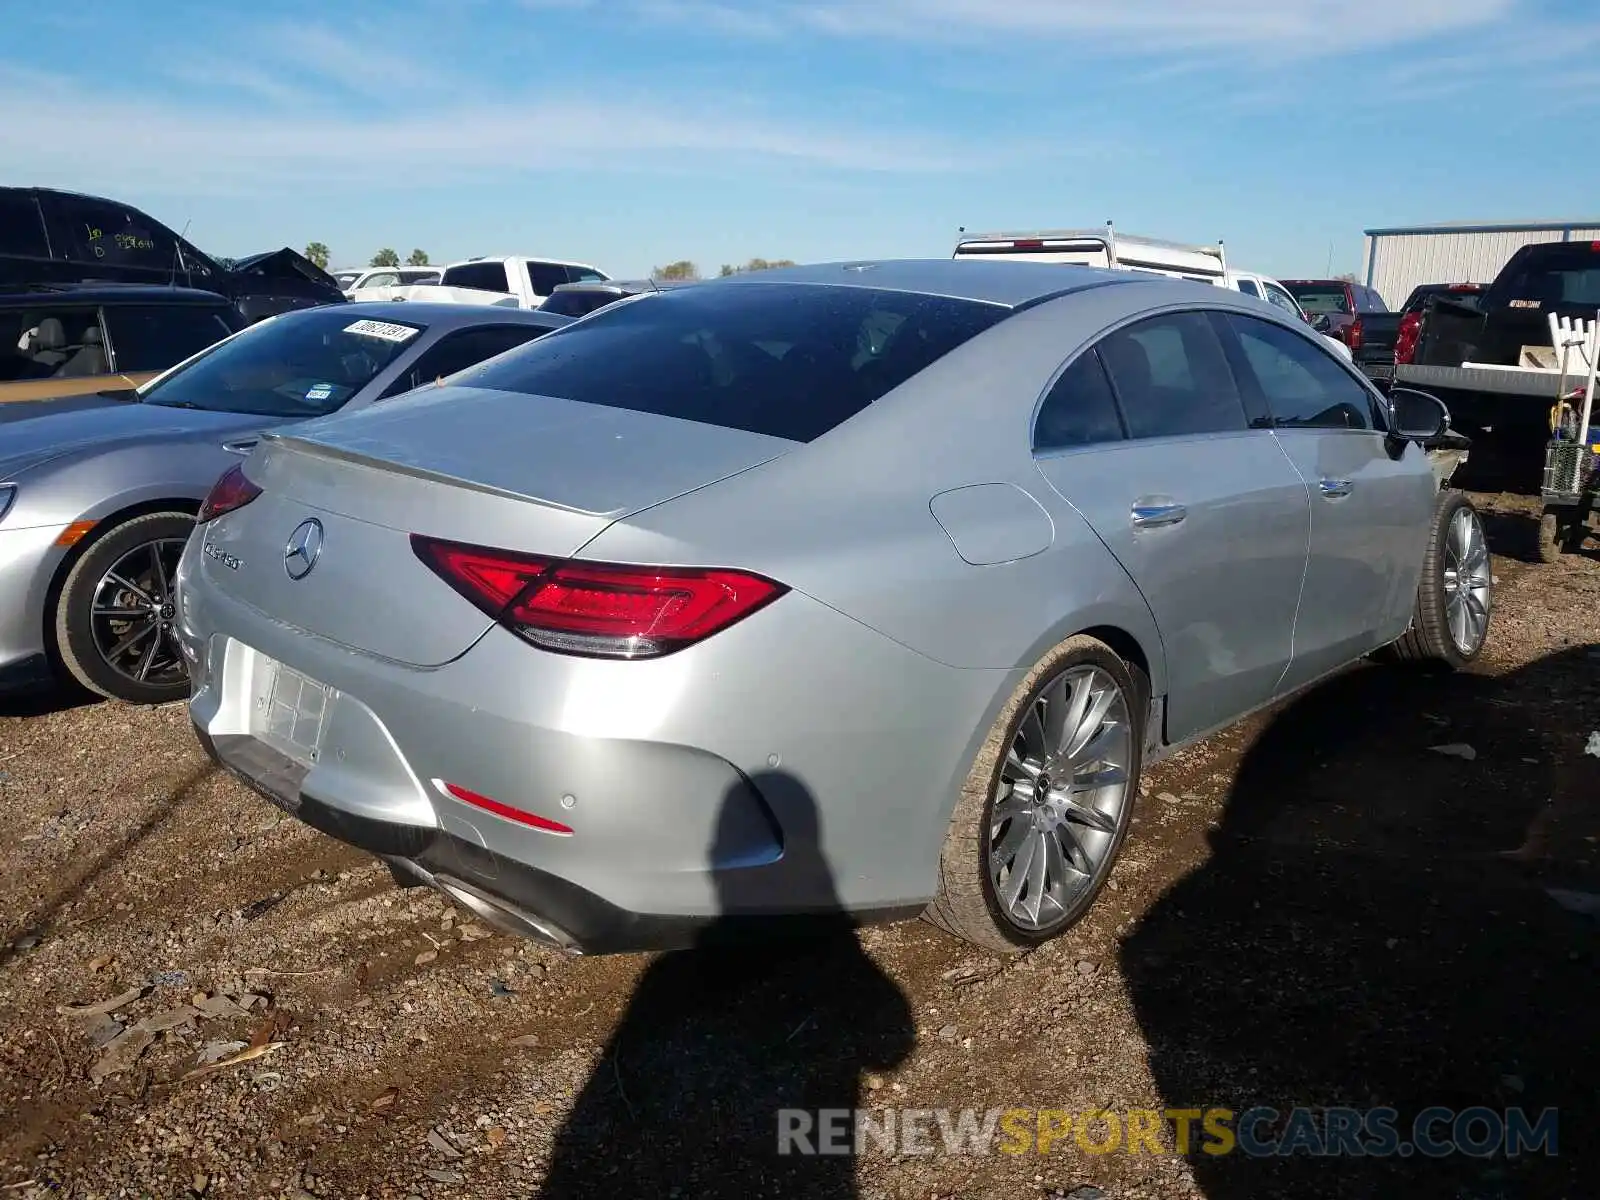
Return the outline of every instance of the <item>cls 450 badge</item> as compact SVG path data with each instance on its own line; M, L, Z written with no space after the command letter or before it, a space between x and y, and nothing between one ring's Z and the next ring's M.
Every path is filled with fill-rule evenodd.
M242 565L242 560L208 540L203 543L202 548L205 555L210 558L221 563L231 569L237 571Z

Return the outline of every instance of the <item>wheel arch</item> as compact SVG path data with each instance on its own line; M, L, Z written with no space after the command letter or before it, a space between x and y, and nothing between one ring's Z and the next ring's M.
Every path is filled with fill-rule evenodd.
M126 522L142 516L163 512L184 512L192 517L198 515L201 501L189 496L168 496L144 499L124 505L96 518L92 529L71 547L56 566L47 586L41 610L43 644L53 668L60 669L60 650L57 643L56 612L65 583L72 570L92 546Z

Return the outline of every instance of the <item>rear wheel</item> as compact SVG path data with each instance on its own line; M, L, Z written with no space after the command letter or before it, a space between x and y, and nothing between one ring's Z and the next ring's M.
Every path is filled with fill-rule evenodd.
M73 567L62 588L56 615L57 644L64 666L80 684L105 697L135 703L154 704L183 699L189 694L188 670L175 633L172 585L184 546L195 522L186 513L162 512L140 516L112 528L93 543Z
M1492 562L1482 523L1474 507L1460 492L1446 491L1439 495L1419 581L1411 627L1391 649L1395 657L1403 661L1431 663L1458 669L1479 658L1486 641L1493 608Z
M1086 913L1108 878L1131 821L1140 770L1147 683L1112 650L1099 640L1078 635L1057 646L1033 670L998 717L963 786L941 856L940 892L924 915L934 924L979 947L1005 954L1033 947L1065 932Z

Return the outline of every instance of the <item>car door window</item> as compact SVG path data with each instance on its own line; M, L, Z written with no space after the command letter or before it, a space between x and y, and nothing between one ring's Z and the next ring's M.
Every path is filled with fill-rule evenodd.
M526 343L548 331L540 326L528 325L504 325L465 330L447 334L421 355L416 362L389 386L383 394L384 398L420 387L478 364L489 358Z
M175 272L179 266L176 243L171 233L135 210L115 203L84 197L62 196L58 201L60 211L74 238L74 257L81 262Z
M1035 423L1034 448L1037 453L1124 439L1125 434L1114 397L1098 352L1091 348L1078 357L1059 377L1044 400Z
M1302 311L1290 295L1282 289L1269 283L1264 285L1265 289L1265 298L1271 303L1299 319L1303 320Z
M0 383L62 378L76 378L107 374L109 370L98 309L92 307L40 307L0 313Z
M1259 298L1260 293L1255 282L1249 279L1241 278L1237 280L1238 290L1248 295Z
M1236 334L1251 375L1265 397L1276 424L1281 427L1368 430L1374 429L1374 407L1371 395L1330 354L1301 335L1270 322L1232 313L1228 321Z
M49 250L41 214L36 200L31 194L21 191L0 190L0 255L13 255L21 257L49 258Z
M372 288L398 285L400 281L399 276L392 272L378 272L368 277L362 284L362 288Z
M227 336L233 330L216 309L190 305L132 305L107 307L105 319L117 370L124 373L143 373L164 371Z
M1218 337L1206 315L1195 312L1180 312L1149 318L1112 333L1102 340L1098 349L1114 387L1130 438L1181 436L1236 431L1248 428L1246 413Z

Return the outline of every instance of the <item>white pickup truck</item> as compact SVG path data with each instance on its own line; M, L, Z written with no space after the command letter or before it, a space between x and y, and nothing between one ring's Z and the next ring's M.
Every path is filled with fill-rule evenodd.
M438 283L392 289L390 299L422 302L483 304L530 309L539 309L554 289L562 284L576 282L607 281L609 276L592 265L551 259L508 256L475 258L447 265Z

